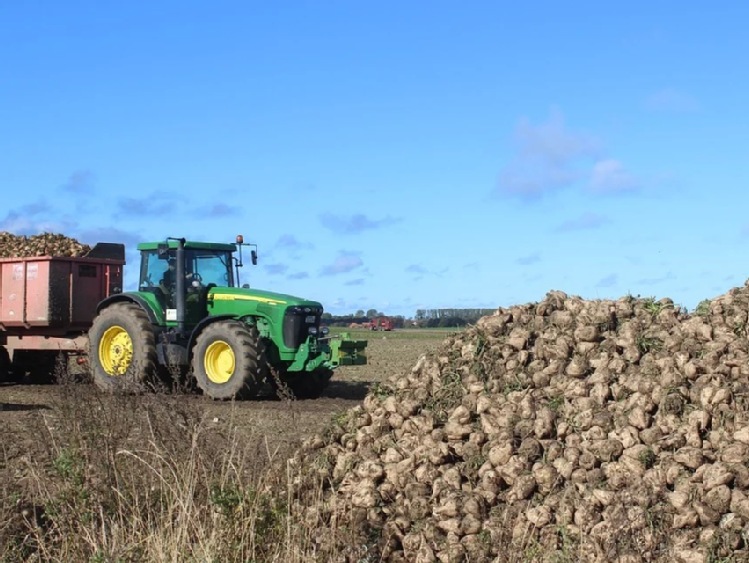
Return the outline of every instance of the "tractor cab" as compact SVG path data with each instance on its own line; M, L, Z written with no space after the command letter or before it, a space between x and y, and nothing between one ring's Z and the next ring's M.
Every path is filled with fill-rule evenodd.
M139 287L141 291L153 293L161 304L167 321L179 321L177 311L184 303L185 321L189 324L194 324L205 316L205 298L211 287L235 287L233 255L237 248L232 244L214 243L198 243L187 241L170 239L165 242L140 244L141 262Z

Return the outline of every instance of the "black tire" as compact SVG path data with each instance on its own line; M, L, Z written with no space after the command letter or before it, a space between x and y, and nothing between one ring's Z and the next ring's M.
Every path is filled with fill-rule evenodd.
M332 370L320 368L312 372L305 372L290 374L282 377L282 381L288 388L296 399L314 399L319 398L327 387L332 376Z
M245 398L257 394L267 375L267 363L265 357L263 344L256 327L234 320L226 320L210 324L197 338L193 349L192 368L197 384L204 394L214 399L223 400Z
M108 392L119 391L141 391L144 384L153 379L157 371L157 357L154 330L145 311L138 305L129 302L114 304L101 311L94 320L89 333L89 359L94 383L101 389Z
M42 350L16 350L11 365L11 378L17 382L25 384L29 384L40 385L53 383L64 369L58 365L58 352Z
M4 382L8 382L12 380L11 375L11 362L9 354L6 347L0 344L0 383Z

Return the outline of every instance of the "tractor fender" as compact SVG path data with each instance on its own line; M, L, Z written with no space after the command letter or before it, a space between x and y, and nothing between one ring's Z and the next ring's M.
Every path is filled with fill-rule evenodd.
M149 320L152 324L158 324L159 320L148 301L136 294L125 293L113 295L105 299L98 303L96 310L97 315L104 309L115 303L130 302L137 304L145 311L148 316Z

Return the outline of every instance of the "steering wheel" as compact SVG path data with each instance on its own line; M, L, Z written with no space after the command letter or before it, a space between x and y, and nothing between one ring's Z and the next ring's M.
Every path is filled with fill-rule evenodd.
M188 291L195 291L198 289L203 287L202 276L196 272L192 272L194 273L188 275L189 282L188 287Z

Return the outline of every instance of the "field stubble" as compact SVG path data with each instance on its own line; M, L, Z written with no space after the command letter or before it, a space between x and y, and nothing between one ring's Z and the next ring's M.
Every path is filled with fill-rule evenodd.
M213 402L199 396L167 393L115 396L99 394L91 385L62 382L56 385L11 385L0 387L0 422L4 431L0 447L0 561L277 561L307 561L320 559L350 559L352 554L317 553L314 532L292 508L288 485L294 478L284 463L306 437L325 431L328 423L362 401L371 385L410 369L422 354L436 349L448 333L444 331L406 331L353 333L352 337L368 339L368 365L341 367L322 399L311 401L285 401L272 398L242 402ZM361 546L362 560L366 560L367 546Z

